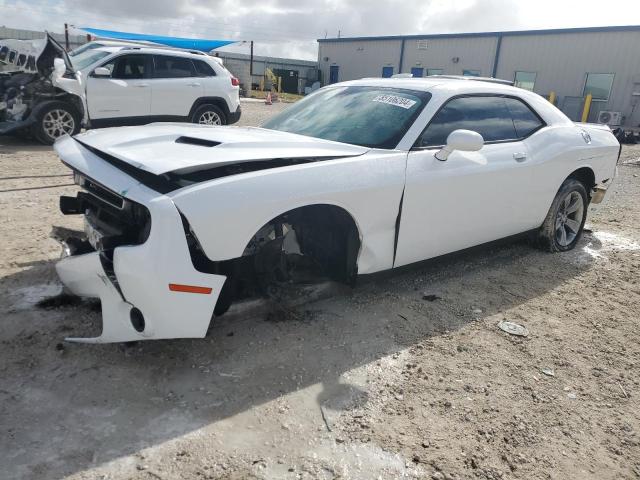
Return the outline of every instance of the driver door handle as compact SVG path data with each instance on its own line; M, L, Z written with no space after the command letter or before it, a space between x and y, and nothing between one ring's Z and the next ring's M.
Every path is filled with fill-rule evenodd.
M147 83L142 83L138 84L133 85L138 88L145 88L149 86L149 84Z
M189 83L188 86L192 87L196 87L200 86L200 83L196 83L198 82L194 83Z
M513 154L514 161L515 160L521 162L525 161L527 159L527 155L526 152L517 152Z

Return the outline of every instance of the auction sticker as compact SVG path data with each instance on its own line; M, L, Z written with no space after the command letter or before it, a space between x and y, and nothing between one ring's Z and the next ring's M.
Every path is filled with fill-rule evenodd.
M403 97L392 95L378 95L371 101L397 106L405 109L409 109L418 102L408 99Z

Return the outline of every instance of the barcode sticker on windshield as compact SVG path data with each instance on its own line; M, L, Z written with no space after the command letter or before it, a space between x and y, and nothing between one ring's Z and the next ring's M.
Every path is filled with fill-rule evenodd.
M400 107L405 109L409 109L418 102L406 98L393 95L379 95L372 99L375 102L383 103Z

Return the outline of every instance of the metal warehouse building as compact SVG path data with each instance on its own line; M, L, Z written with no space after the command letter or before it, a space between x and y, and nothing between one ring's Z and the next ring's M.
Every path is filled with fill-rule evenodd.
M319 39L319 67L323 84L367 77L388 77L397 73L411 73L418 77L441 74L495 77L514 81L516 85L547 97L554 91L556 105L575 121L580 119L586 95L591 92L593 100L587 121L638 127L640 123L640 26L605 27L453 34Z
M284 92L300 94L304 93L304 88L312 84L318 79L317 62L295 59L289 59L273 57L253 56L253 63L252 67L250 55L225 51L216 51L217 56L223 59L225 67L237 77L245 90L258 88L267 68L271 69L274 74L282 78L282 87Z

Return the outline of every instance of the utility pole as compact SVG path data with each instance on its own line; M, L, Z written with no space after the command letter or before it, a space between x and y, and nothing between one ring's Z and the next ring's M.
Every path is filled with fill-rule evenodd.
M253 76L253 69L254 49L254 40L250 41L250 76Z
M65 47L66 51L68 51L70 50L69 37L68 24L66 23L64 24L65 42Z

